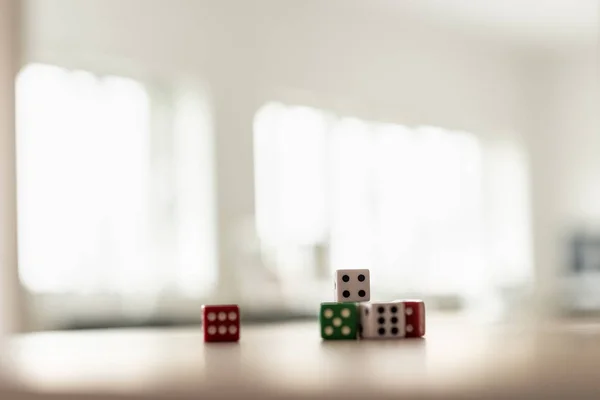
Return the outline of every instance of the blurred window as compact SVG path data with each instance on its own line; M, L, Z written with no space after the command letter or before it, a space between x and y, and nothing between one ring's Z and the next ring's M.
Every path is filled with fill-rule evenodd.
M210 140L201 98L188 93L154 90L133 79L115 76L100 76L86 71L66 69L47 65L33 64L24 68L17 80L17 114L20 275L24 286L31 294L43 296L64 295L70 305L59 302L44 304L46 314L56 313L65 318L78 314L101 312L117 316L129 308L146 313L157 307L160 296L173 293L180 297L200 298L214 286L216 272L211 194L211 158ZM131 307L130 303L142 299L145 307ZM117 304L115 311L102 310L106 304ZM95 305L85 311L87 298Z
M466 296L476 296L493 286L522 284L528 278L530 269L527 236L524 166L519 157L497 158L495 150L489 154L478 137L472 134L431 127L410 128L405 126L377 123L341 116L312 108L269 103L258 112L255 122L256 186L257 229L266 259L271 261L282 275L294 280L299 276L328 279L332 271L339 268L370 268L374 272L372 283L379 296L460 294ZM506 180L493 175L498 162L512 175ZM493 180L491 190L485 181L488 177ZM499 245L502 251L500 259L495 251ZM502 204L501 199L512 199Z

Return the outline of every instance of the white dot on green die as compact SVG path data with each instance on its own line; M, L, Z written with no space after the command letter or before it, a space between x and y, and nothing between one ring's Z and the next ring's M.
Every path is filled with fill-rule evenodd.
M325 335L330 336L333 334L333 328L330 326L326 326L328 327L325 327L324 331Z
M335 327L338 327L342 325L342 320L339 318L334 318L332 322Z
M343 326L341 330L341 333L345 336L346 336L350 335L351 331L350 327L346 326Z
M333 317L333 310L329 308L328 308L323 311L323 316L328 319Z
M346 308L341 311L341 315L343 318L347 318L349 317L351 313L349 309Z

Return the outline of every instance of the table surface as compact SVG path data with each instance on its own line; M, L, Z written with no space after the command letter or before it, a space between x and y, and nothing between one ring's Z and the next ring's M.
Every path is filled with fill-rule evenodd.
M572 322L535 324L479 325L460 319L429 319L427 338L386 341L321 341L316 322L244 326L240 343L203 343L200 328L176 329L140 329L64 332L27 334L13 338L4 352L4 360L9 366L5 379L5 389L0 389L0 399L62 398L71 393L74 398L94 394L100 399L131 398L155 399L176 397L181 398L328 398L350 399L359 398L441 398L445 399L518 398L600 398L600 322Z

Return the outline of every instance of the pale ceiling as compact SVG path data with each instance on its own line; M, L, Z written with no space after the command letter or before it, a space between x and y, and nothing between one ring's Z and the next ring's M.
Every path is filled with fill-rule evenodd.
M462 27L486 35L494 35L501 39L521 42L532 45L584 43L597 42L599 38L600 0L383 0L390 6L399 7L405 11L416 13L421 16L434 19L438 22Z

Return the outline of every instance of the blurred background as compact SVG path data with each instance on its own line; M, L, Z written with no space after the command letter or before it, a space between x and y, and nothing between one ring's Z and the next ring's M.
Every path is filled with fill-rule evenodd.
M22 2L21 65L16 81L19 276L27 331L146 325L173 325L199 322L201 303L239 302L247 322L314 317L319 302L332 299L332 272L339 268L371 268L373 299L424 297L431 312L454 312L495 320L512 316L593 314L600 310L600 112L598 4L595 0L416 1L388 0L354 1L68 0L29 0Z

